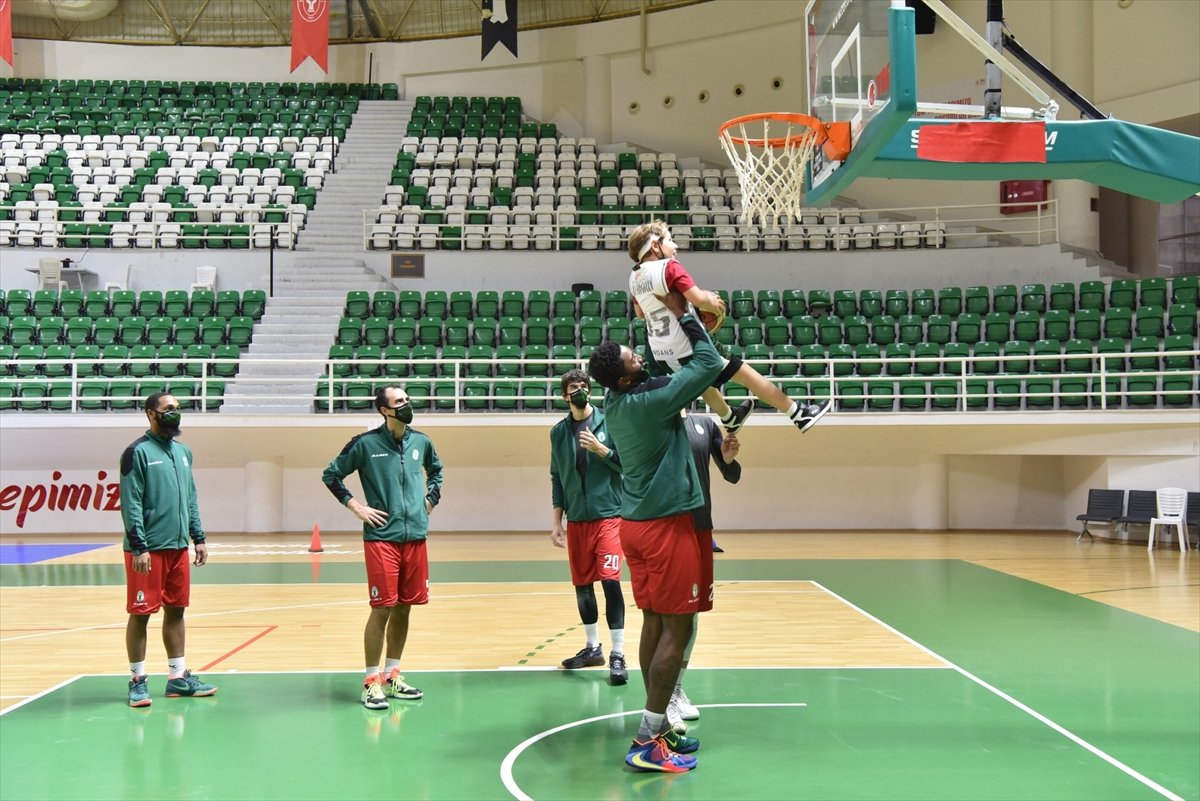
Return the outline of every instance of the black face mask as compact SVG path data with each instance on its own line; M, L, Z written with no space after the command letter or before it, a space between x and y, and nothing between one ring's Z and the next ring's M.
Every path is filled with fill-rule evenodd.
M588 389L584 388L580 388L570 395L570 403L577 409L582 410L586 408L590 400L590 394Z
M175 409L160 412L156 412L156 415L159 427L163 434L169 438L173 438L179 434L182 414L180 410Z
M407 403L393 408L394 416L397 420L407 425L412 422L414 415L411 403Z
M636 386L650 378L650 370L644 366L637 371L630 374L631 382L631 386Z

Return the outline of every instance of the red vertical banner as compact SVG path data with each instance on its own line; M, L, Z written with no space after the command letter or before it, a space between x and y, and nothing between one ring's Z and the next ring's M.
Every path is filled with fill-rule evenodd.
M306 58L311 57L322 70L328 73L329 7L329 0L293 0L292 19L291 71L294 72Z
M12 38L12 19L11 15L12 5L12 0L0 0L0 58L7 62L10 66L14 65Z

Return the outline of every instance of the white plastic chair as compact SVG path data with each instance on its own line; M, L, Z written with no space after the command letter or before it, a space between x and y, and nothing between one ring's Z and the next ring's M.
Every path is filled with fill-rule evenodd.
M215 291L215 285L217 270L216 266L207 265L197 267L196 281L192 283L190 289L194 291L198 289L204 290Z
M1187 500L1187 491L1179 488L1161 488L1156 491L1157 509L1157 515L1151 519L1149 526L1148 543L1148 550L1153 548L1155 539L1156 527L1160 525L1176 527L1180 552L1186 552L1187 546L1187 526L1184 518Z

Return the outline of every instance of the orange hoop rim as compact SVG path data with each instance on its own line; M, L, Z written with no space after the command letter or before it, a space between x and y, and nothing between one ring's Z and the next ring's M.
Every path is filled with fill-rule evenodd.
M809 134L804 132L781 137L761 138L738 137L726 131L737 125L767 120L771 120L784 123L802 125L812 130L816 137L815 144L821 144L829 138L826 128L826 123L815 117L798 113L767 112L740 116L727 121L720 126L718 132L718 136L726 136L735 144L764 148L780 148L792 143L803 141Z

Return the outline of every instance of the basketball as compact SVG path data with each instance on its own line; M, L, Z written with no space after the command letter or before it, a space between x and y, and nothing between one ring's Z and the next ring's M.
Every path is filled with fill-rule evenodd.
M699 313L700 320L707 331L711 334L715 333L722 325L725 319L725 314L722 312L713 312L705 310L700 310Z

